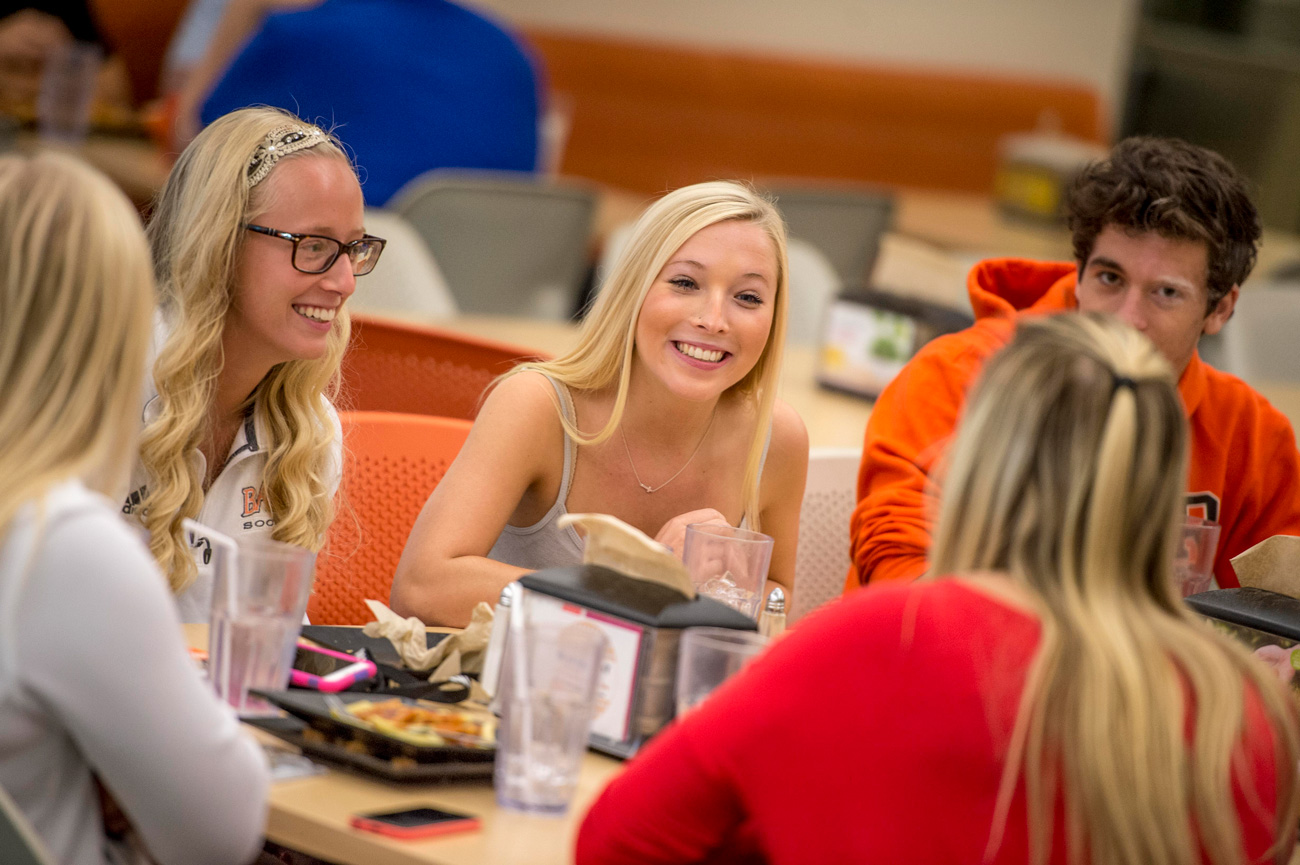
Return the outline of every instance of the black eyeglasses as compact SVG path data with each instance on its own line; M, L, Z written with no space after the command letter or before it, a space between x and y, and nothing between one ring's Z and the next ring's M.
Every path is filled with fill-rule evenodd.
M341 254L346 253L351 262L353 275L358 276L367 274L373 270L386 243L385 239L368 235L345 244L333 238L315 235L284 232L258 225L248 224L244 227L250 231L293 242L292 264L295 269L303 273L314 274L324 273L332 267Z

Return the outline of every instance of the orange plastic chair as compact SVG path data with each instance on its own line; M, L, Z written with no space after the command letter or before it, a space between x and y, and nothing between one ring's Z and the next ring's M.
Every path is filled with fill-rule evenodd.
M326 547L318 558L314 592L308 603L308 616L314 625L361 625L374 619L363 601L368 598L387 602L395 569L417 515L463 445L473 424L469 420L378 412L341 412L345 452L343 486L345 504L330 527Z
M441 329L398 322L370 316L353 315L351 341L342 366L343 404L354 411L385 411L468 419L476 417L482 395L492 380L521 361L545 357L536 351Z

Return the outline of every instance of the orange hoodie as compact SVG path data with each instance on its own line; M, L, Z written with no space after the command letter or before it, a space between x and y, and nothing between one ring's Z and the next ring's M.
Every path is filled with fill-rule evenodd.
M922 348L879 397L868 422L858 482L858 502L851 520L851 566L845 589L870 581L915 579L926 570L936 492L927 478L956 425L966 395L986 359L1010 341L1018 315L1047 314L1075 308L1075 265L1012 259L982 261L969 273L968 288L977 323L964 331L936 339ZM1300 535L1300 456L1289 421L1243 381L1211 368L1194 355L1180 377L1178 389L1188 413L1191 443L1187 512L1223 525L1213 568L1220 587L1239 586L1229 559L1275 533Z

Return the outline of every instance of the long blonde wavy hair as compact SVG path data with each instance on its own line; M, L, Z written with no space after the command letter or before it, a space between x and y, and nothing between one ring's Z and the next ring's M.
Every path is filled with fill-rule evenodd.
M0 499L0 539L6 534L18 508L60 481L76 477L106 495L120 492L139 431L139 401L153 307L153 285L148 252L138 215L122 193L100 173L71 157L52 154L0 156L0 238L5 250L0 260L0 473L6 492Z
M1294 717L1276 680L1240 646L1197 619L1174 592L1172 566L1183 523L1187 452L1186 421L1169 365L1145 337L1114 320L1092 315L1070 314L1021 323L1011 346L990 361L969 402L946 466L931 562L931 575L999 571L1030 590L1041 617L1041 636L1022 695L990 839L989 856L1000 842L1015 788L1024 779L1033 863L1048 861L1056 792L1062 790L1069 861L1139 865L1188 865L1202 860L1198 842L1214 864L1238 863L1243 849L1230 771L1243 739L1243 697L1256 690L1277 734L1277 837L1289 837L1300 809L1292 780L1300 750ZM1250 797L1250 777L1241 779Z
M170 331L153 367L159 410L142 434L140 456L149 478L142 510L153 553L175 592L183 591L193 580L197 570L182 534L182 519L197 517L204 499L202 480L190 456L209 435L213 400L223 365L222 334L234 294L236 267L245 237L244 226L268 208L266 179L250 190L247 185L250 158L273 130L287 125L314 128L290 114L270 107L232 111L203 130L181 154L158 198L148 229L164 317ZM273 367L246 402L267 420L271 442L262 492L275 518L274 539L319 551L335 509L327 488L335 430L324 399L337 394L339 366L351 332L348 312L341 308L329 335L327 352L321 359L289 361ZM278 162L306 157L347 159L338 140L324 132L320 144L282 156Z
M655 201L636 222L630 237L582 325L575 349L551 361L522 364L506 375L528 369L540 371L574 390L597 390L617 385L613 412L604 427L593 434L584 433L567 420L557 403L557 412L567 433L581 445L599 444L613 435L622 419L629 388L638 316L648 291L672 255L697 232L712 225L730 220L752 223L763 229L772 242L777 265L777 282L772 325L759 361L731 390L755 401L757 422L747 455L744 485L744 513L750 527L759 531L761 464L773 411L788 319L788 268L785 224L774 205L743 183L728 181L713 181L680 188Z

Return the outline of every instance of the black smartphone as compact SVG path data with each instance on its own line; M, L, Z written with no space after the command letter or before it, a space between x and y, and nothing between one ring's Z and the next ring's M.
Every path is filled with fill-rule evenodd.
M401 811L372 814L353 815L351 825L355 828L401 839L417 839L464 831L471 831L480 828L480 818L429 807L421 807Z

